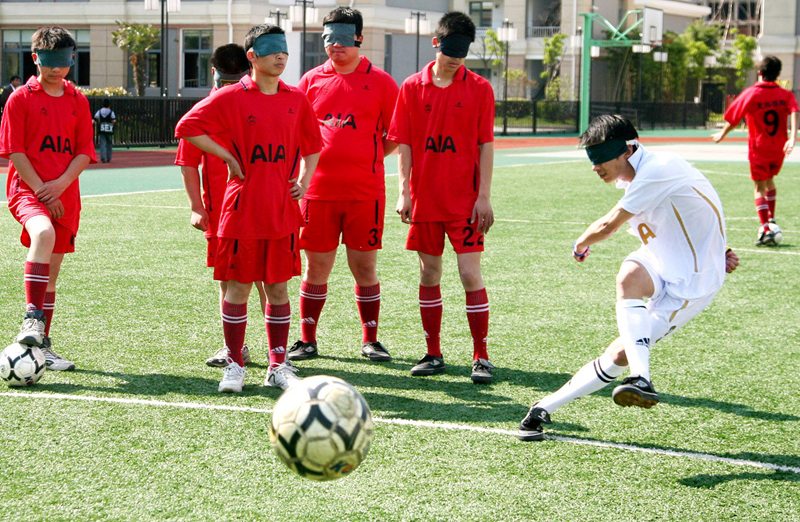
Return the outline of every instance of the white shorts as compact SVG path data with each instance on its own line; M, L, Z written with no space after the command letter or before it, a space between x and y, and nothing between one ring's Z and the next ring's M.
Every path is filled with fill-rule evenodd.
M651 317L651 339L657 342L686 324L708 306L713 300L717 291L699 298L687 300L670 295L670 285L662 278L658 262L651 252L645 248L641 248L631 254L624 260L637 262L645 268L653 281L654 291L646 305Z

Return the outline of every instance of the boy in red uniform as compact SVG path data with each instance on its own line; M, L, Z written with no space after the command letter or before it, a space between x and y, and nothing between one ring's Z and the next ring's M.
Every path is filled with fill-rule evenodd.
M324 18L322 35L329 61L306 73L297 87L307 94L317 117L323 138L323 148L318 165L300 207L305 223L300 235L300 247L305 250L306 269L300 291L302 339L296 342L287 355L290 360L303 360L317 356L316 328L327 296L327 282L334 264L340 237L347 248L348 263L355 280L355 297L362 325L362 355L374 361L390 361L392 356L377 338L381 293L376 267L377 250L381 248L385 206L384 157L397 147L383 136L389 127L399 88L391 76L371 64L359 51L362 40L363 19L360 12L349 7L338 7Z
M451 12L441 17L432 43L438 50L436 60L406 80L401 87L388 138L399 144L400 194L396 209L404 223L411 223L406 248L418 252L421 270L419 297L422 322L427 344L427 353L411 371L411 375L430 375L442 372L445 368L440 346L442 303L440 285L445 234L456 252L460 276L466 293L466 308L474 349L471 379L476 383L491 383L493 365L488 361L487 344L489 304L481 272L481 253L484 249L484 237L494 222L490 198L493 158L494 98L490 83L465 68L464 62L475 36L475 25L465 13Z
M298 380L296 369L285 358L290 321L290 307L286 282L300 272L298 235L301 217L296 200L301 198L318 161L321 142L318 126L307 98L302 92L283 83L279 78L285 69L288 53L284 31L276 26L264 24L251 29L244 40L248 59L252 65L252 76L246 76L237 84L221 90L197 104L181 119L176 128L176 136L185 139L205 152L217 156L227 164L230 180L226 188L218 230L219 243L214 268L214 279L227 282L227 291L222 306L223 331L230 358L219 387L219 392L241 392L246 375L242 353L247 317L247 301L253 282L263 280L268 300L266 315L270 365L265 385L285 389ZM213 140L210 135L220 140L222 145Z
M96 162L93 140L92 117L87 99L65 79L74 61L75 39L66 29L54 26L39 28L32 37L32 57L38 67L39 74L12 93L5 108L0 129L0 156L10 160L7 182L8 207L15 219L23 225L21 243L29 248L24 273L27 308L17 342L30 346L39 346L44 353L49 370L72 370L76 366L53 351L50 333L55 301L56 282L65 253L74 252L81 208L78 177L88 164Z
M175 163L180 166L184 184L192 211L190 222L192 226L205 232L207 243L207 267L213 267L218 243L217 233L222 204L228 177L228 171L224 162L215 156L205 153L185 140L180 140ZM240 45L231 43L218 47L212 54L210 59L214 81L212 93L226 86L235 84L250 72L250 64L245 51ZM225 367L230 353L229 349L224 344L205 362L209 367ZM266 313L266 294L261 281L254 283L258 291L262 313ZM220 280L220 309L223 303L227 286L226 282ZM246 364L252 361L246 343L243 347L243 359ZM201 178L199 168L202 163L202 196L201 193Z
M755 204L760 223L757 245L776 245L768 224L775 223L776 190L773 178L778 175L784 160L792 151L796 141L798 104L792 92L782 88L775 83L781 71L782 63L776 56L765 56L758 67L759 82L743 91L727 109L725 115L726 125L722 130L712 135L712 140L718 143L745 118L749 132L749 158L751 170L751 177L755 186ZM791 114L791 134L787 138L787 118Z

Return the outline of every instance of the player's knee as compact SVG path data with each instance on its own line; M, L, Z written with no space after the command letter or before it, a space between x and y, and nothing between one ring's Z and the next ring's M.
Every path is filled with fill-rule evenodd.
M354 277L357 282L371 282L377 280L377 275L376 264L371 262L366 263L358 263L351 266L351 271Z
M459 267L460 278L464 287L468 289L479 288L483 287L482 275L479 267Z
M616 289L617 299L641 299L650 295L647 291L647 284L649 277L645 269L638 265L634 267L628 266L626 262L620 270L616 278Z
M48 247L52 248L55 244L56 238L56 232L52 226L48 226L44 227L38 227L28 231L32 244L43 247Z

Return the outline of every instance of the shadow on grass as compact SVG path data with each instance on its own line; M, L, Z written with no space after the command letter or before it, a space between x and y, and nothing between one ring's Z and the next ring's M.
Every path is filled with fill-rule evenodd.
M757 480L796 483L800 483L800 474L787 471L774 471L771 473L761 473L753 471L737 473L713 475L709 474L701 474L679 480L678 483L689 487L701 489L712 489L722 484L735 481L755 481Z

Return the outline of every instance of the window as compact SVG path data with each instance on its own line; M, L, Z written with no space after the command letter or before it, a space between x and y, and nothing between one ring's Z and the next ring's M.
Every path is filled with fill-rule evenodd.
M384 71L389 74L391 74L392 64L392 35L389 33L385 33L385 41L384 64Z
M474 1L469 3L469 13L476 27L483 28L493 27L492 26L493 2L486 2Z
M321 33L313 33L307 32L305 39L305 69L302 73L307 71L324 63L328 58L324 48L323 42L321 37Z
M37 69L32 59L30 49L32 36L35 31L34 29L22 30L2 30L2 36L3 40L2 83L7 84L12 76L17 75L21 77L24 83L32 76L37 75Z
M83 86L90 86L90 31L87 29L78 29L69 31L73 34L77 43L77 47L75 53L75 63L66 79L73 81L76 85Z
M212 52L212 30L191 30L187 29L183 31L183 63L184 69L183 73L184 83L184 87L211 87L210 64L210 59Z

